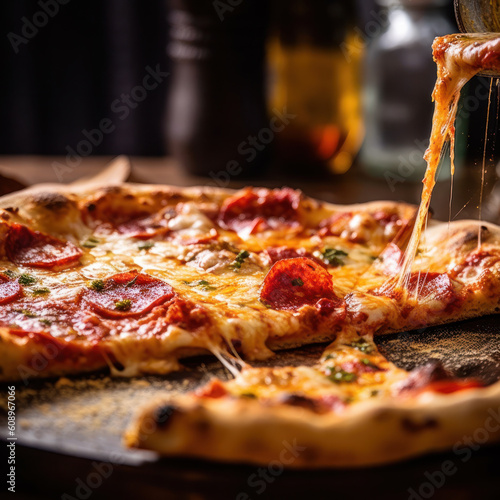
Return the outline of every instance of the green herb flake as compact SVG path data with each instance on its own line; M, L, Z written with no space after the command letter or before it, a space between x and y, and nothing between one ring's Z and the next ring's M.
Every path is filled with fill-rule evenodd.
M138 245L138 249L142 251L147 251L154 247L155 243L153 242L145 242Z
M132 305L132 301L129 299L122 299L124 300L117 301L115 304L115 309L121 311L128 311L131 309Z
M39 289L35 289L32 291L33 295L37 296L46 295L50 294L51 292L49 288L37 288Z
M349 256L345 251L337 249L326 247L321 253L322 257L324 261L331 265L338 266L343 266L344 262L343 258Z
M95 237L92 236L90 237L81 245L85 248L91 249L97 247L101 242L100 240Z
M39 318L39 322L43 325L46 326L50 326L52 325L52 321L48 319L44 318L40 319Z
M254 393L250 392L244 392L240 394L240 397L247 399L256 399L257 397Z
M196 287L200 286L203 291L211 291L216 290L216 287L210 284L207 280L187 281L184 280L183 283L191 287Z
M97 292L102 292L105 287L105 282L102 280L93 280L88 286L90 289Z
M292 280L292 286L297 286L302 287L304 284L303 280L300 278L296 278Z
M36 283L37 279L34 277L26 273L22 273L18 279L19 284L23 285L24 286L30 286Z
M268 302L262 299L259 299L259 301L262 305L268 309L271 309L272 307Z
M359 339L354 341L348 345L358 350L363 353L368 354L372 353L374 351L374 347L363 339Z
M247 250L243 250L239 252L234 261L231 265L232 270L236 270L240 269L246 258L247 259L250 255L250 254Z
M15 272L11 270L5 270L1 272L3 273L2 274L8 277L8 278L15 279L17 276Z
M337 358L337 353L331 353L327 355L324 359L324 361L325 361Z
M329 374L327 376L329 380L335 383L349 383L353 382L357 379L357 375L354 373L346 371L338 367L334 367L329 370Z
M128 287L132 287L136 282L139 276L139 274L137 274L134 278L127 283L126 284L125 286Z
M15 309L14 312L21 314L29 318L33 318L37 317L37 315L31 311L27 309Z
M360 361L362 364L375 370L378 371L380 370L379 366L376 365L369 360L371 359L366 358L362 358Z

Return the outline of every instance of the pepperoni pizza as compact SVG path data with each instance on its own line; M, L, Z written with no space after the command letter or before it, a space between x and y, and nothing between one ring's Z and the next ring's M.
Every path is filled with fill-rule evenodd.
M1 199L0 226L0 375L3 381L108 370L117 377L168 373L178 368L182 358L212 352L236 375L231 382L213 381L199 392L147 408L127 436L129 444L171 453L259 461L273 454L273 446L291 429L299 435L304 415L320 428L349 411L361 411L364 406L413 405L422 399L463 398L462 393L487 394L476 380L453 380L439 365L408 373L392 365L379 354L372 337L496 312L500 305L500 228L483 222L479 248L477 222L429 223L405 287L397 287L397 279L415 219L416 208L402 203L378 202L348 206L337 206L319 202L291 189L247 189L236 191L123 184L97 189L57 188L36 190ZM252 361L271 357L274 350L327 341L333 341L315 367L251 368ZM263 422L274 437L253 451L231 437L230 445L214 447L226 431L246 438ZM317 461L306 454L296 465L335 465L377 460L353 452L352 459L318 456ZM145 436L139 431L145 420L157 419L160 412L170 423ZM197 435L195 422L203 421L208 431ZM381 455L383 461L400 455L399 450ZM405 448L405 453L419 451L419 442ZM335 436L345 427L328 424Z
M86 186L44 187L0 199L0 381L108 370L115 376L165 374L177 369L184 357L209 353L215 354L235 377L227 382L215 379L191 394L168 396L145 406L126 434L126 444L166 454L266 463L278 456L290 439L297 444L291 467L370 465L451 446L466 433L484 425L490 441L500 438L500 426L490 422L500 402L500 381L485 388L479 381L455 379L436 362L407 372L391 364L377 351L374 336L500 312L500 227L471 220L444 224L426 220L437 163L432 143L421 209L401 203L383 202L338 206L319 202L289 188L228 190L119 184L90 189ZM272 357L274 351L318 342L331 342L313 366L252 367L252 362ZM457 60L444 59L437 87L446 90L437 108L433 137L451 133L452 125L442 128L444 111L451 109L465 77L452 71ZM451 55L457 57L456 44L469 43L465 56L477 55L467 77L495 58L486 57L498 42L478 46L458 36L437 41L452 48Z

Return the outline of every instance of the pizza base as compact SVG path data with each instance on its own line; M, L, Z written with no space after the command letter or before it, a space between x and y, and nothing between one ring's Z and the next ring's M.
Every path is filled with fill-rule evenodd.
M500 382L487 388L471 389L449 395L441 395L427 392L412 400L358 403L343 414L317 415L300 408L285 406L266 407L253 400L236 400L198 399L189 395L157 400L142 411L125 436L125 445L154 450L164 456L180 456L202 458L227 462L240 462L266 465L276 460L291 468L352 467L370 466L392 462L425 453L465 447L464 440L468 437L482 444L500 440ZM158 424L158 415L163 415L169 415Z

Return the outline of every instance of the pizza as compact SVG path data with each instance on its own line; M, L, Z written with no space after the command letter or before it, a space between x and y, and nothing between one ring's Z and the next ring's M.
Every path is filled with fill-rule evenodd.
M318 201L290 188L246 188L239 191L121 183L124 172L115 166L95 180L67 186L43 185L0 199L0 381L9 381L106 371L120 378L170 373L181 368L183 358L209 354L216 356L232 376L231 380L214 379L190 394L169 395L145 404L125 435L126 444L173 456L192 456L221 460L266 463L280 456L284 446L295 452L291 467L351 466L381 463L452 446L462 435L484 424L490 410L500 405L500 382L486 387L479 380L454 378L437 362L407 372L390 363L376 348L375 337L500 312L500 226L480 221L440 222L429 220L428 207L436 166L432 145L421 207L386 201L340 206ZM255 362L270 359L276 351L315 343L329 343L313 366L254 367ZM488 428L490 441L500 438L500 426ZM439 82L454 82L450 72L443 69ZM436 106L436 122L449 106ZM455 90L446 94L451 103L460 87L450 86Z

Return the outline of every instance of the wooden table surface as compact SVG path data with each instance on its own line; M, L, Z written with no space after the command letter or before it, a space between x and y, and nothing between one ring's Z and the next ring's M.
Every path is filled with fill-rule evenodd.
M346 471L286 471L266 482L262 491L250 479L260 471L257 467L163 460L138 467L115 465L112 474L96 488L78 488L82 481L95 478L95 460L78 457L71 457L26 447L18 447L18 491L12 498L32 499L39 498L126 498L199 500L206 499L252 499L335 498L434 499L500 499L499 471L500 447L473 449L469 460L464 461L455 453L432 455L388 466ZM307 194L335 203L350 203L389 198L418 204L422 184L403 180L392 186L384 179L374 179L365 175L357 166L344 175L319 178L305 175L301 178L276 169L260 179L229 179L219 172L217 180L190 176L182 171L173 160L166 158L132 158L131 181L180 185L218 185L225 187L240 187L248 184L275 187L286 185L301 189ZM38 182L57 182L59 170L55 163L64 164L64 158L20 157L0 157L0 195ZM459 217L476 218L479 196L480 172L478 167L461 171L454 181L453 216L465 205ZM98 173L112 159L103 157L84 158L77 167L63 171L62 182L68 182ZM436 218L448 220L450 183L445 181L437 184L432 204ZM496 176L490 169L485 190L485 217L498 222L496 206ZM457 465L457 472L445 477L439 472L448 459ZM0 496L6 491L2 484Z

